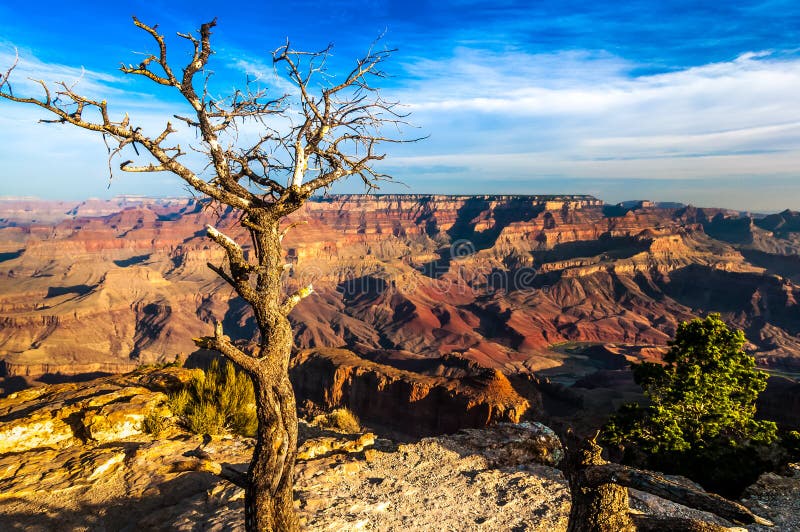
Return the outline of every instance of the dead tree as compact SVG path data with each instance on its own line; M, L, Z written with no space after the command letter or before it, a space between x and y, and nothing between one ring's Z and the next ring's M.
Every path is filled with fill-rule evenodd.
M568 532L584 532L655 531L669 530L677 532L715 532L727 529L715 524L689 518L634 516L629 515L629 500L627 488L634 488L689 507L709 512L739 524L757 524L765 526L773 526L771 522L752 513L745 507L715 494L705 492L674 482L655 473L608 462L601 457L602 449L594 439L581 439L568 430L562 440L566 445L565 457L560 466L569 482L572 503L568 527Z
M372 83L385 76L380 66L392 51L369 51L340 82L331 82L324 69L331 48L315 53L296 52L288 43L273 53L274 64L293 84L297 92L269 100L262 91L238 90L226 97L214 97L209 93L207 65L213 53L210 41L215 21L202 25L197 34L177 34L191 44L191 55L180 71L168 60L166 39L157 29L134 18L133 23L152 37L158 49L136 65L122 65L124 74L141 76L178 93L188 105L187 115L176 114L177 123L196 132L199 145L192 148L203 153L211 171L191 168L185 150L170 138L178 130L169 122L157 134L146 134L126 113L122 119L112 119L106 102L87 98L62 81L53 88L39 80L43 93L39 98L14 95L9 79L17 62L0 79L0 96L6 99L43 108L55 116L46 122L65 123L96 132L111 140L109 160L124 151L144 149L143 161L124 160L118 167L125 172L172 172L194 190L216 202L238 209L241 224L250 234L252 253L246 255L242 245L212 226L207 226L207 236L224 249L227 263L207 265L252 307L261 339L255 348L243 348L226 336L218 321L211 336L194 339L197 346L219 352L243 369L254 381L258 421L257 444L246 478L236 482L246 486L246 529L294 531L300 529L293 505L293 478L297 441L296 401L287 371L294 338L288 316L294 307L314 290L310 285L288 294L281 275L285 272L281 222L317 192L348 176L359 176L368 189L377 188L378 181L391 178L378 172L373 164L385 156L377 151L379 143L400 141L382 136L381 127L403 123L395 102L384 101ZM237 134L244 121L259 123L260 135L243 147L237 142ZM280 131L270 125L275 123L288 124Z
M560 466L569 483L571 498L571 506L567 532L619 532L636 530L628 513L629 502L627 489L612 482L590 485L583 478L587 470L607 463L601 456L602 449L592 440L582 440L569 431L561 438L564 443L566 452Z

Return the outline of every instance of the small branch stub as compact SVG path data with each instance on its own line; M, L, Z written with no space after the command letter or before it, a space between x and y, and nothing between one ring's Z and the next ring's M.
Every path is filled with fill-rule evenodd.
M222 323L216 322L213 338L209 336L193 338L195 345L203 349L218 351L244 370L251 373L257 370L257 362L255 358L244 352L233 344L228 336L224 335Z
M283 303L282 307L282 311L284 315L288 315L295 306L303 299L309 296L314 292L313 286L314 285L310 284L305 287L300 289L292 295Z

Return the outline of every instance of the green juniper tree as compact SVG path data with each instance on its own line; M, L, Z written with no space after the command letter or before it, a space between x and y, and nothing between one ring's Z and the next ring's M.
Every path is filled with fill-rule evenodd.
M746 340L742 331L728 328L717 313L704 318L681 323L662 364L644 362L633 367L635 381L642 386L649 405L627 404L611 418L604 431L604 441L624 446L628 455L633 450L643 453L650 464L673 466L677 471L688 473L701 460L728 459L760 444L770 444L777 439L776 423L755 419L757 396L766 388L767 374L755 368L755 360L743 350Z

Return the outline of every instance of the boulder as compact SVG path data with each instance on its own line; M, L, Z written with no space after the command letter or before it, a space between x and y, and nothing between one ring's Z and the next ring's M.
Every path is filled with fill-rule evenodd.
M63 449L89 440L104 442L123 440L141 434L145 417L152 413L166 418L172 415L166 406L167 392L189 382L194 372L183 368L166 368L145 368L131 373L104 378L84 383L70 383L32 388L12 394L0 400L0 453L14 453L40 448Z
M73 406L59 409L46 409L9 421L0 423L0 454L15 452L20 452L42 447L59 448L68 447L74 443L75 432L70 422L70 416L80 411L78 407Z

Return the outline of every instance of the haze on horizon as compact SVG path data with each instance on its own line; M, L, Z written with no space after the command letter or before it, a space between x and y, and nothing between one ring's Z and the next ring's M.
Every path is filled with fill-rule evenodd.
M269 53L289 37L296 48L314 50L335 43L331 72L341 72L366 50L377 35L385 34L380 45L398 49L387 66L392 77L383 84L385 95L405 103L415 127L403 130L408 137L430 135L422 142L391 148L382 169L406 184L385 185L379 192L465 194L591 194L610 203L631 199L647 199L766 212L800 208L800 104L800 4L788 0L744 1L733 3L643 0L629 3L541 1L530 7L527 2L454 0L447 2L320 2L310 0L220 11L218 2L134 1L123 5L89 0L68 18L62 4L47 0L36 3L11 2L0 5L0 71L12 63L16 47L21 58L14 88L16 94L39 95L28 76L79 82L78 89L109 101L112 114L129 113L133 121L155 132L177 111L175 96L166 89L121 75L118 63L138 61L135 51L152 51L152 40L131 24L131 13L169 34L196 29L200 23L216 16L213 91L222 93L253 78L279 95L290 88L276 78ZM44 115L31 108L0 100L0 160L4 164L0 195L72 200L120 195L180 196L188 194L175 176L115 173L109 189L105 146L101 139L72 127L37 124ZM331 192L364 192L360 181L351 180ZM178 47L169 50L174 62L184 62Z

